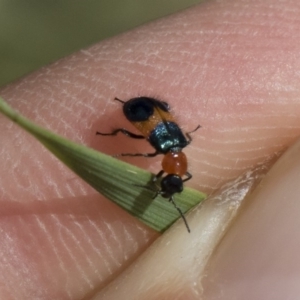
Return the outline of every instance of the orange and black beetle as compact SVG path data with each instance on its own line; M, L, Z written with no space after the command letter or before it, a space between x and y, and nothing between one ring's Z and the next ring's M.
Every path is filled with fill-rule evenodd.
M114 99L123 104L123 112L126 118L140 131L142 135L135 134L123 128L116 129L110 133L105 133L97 132L96 134L107 136L115 135L120 132L132 138L139 139L146 139L155 149L155 153L137 153L133 154L129 153L122 153L121 156L136 156L153 157L160 154L164 155L162 162L162 170L154 177L153 182L162 177L160 185L160 189L156 192L154 198L160 195L165 198L169 198L183 219L189 232L190 230L184 215L174 201L173 196L175 193L179 193L183 191L183 182L192 178L192 175L187 171L188 167L186 155L182 151L192 140L189 132L184 134L175 121L170 111L169 105L165 102L152 98L143 96L131 99L125 102L117 98ZM192 132L196 131L200 126L199 124ZM164 172L168 175L163 177ZM185 180L182 176L186 176Z

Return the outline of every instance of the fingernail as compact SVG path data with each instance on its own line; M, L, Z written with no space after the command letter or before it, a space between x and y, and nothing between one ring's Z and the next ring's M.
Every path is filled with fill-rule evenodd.
M300 267L300 237L299 233L300 223L300 141L298 141L278 160L252 194L246 201L236 219L214 252L205 271L205 276L202 282L203 288L203 299L222 299L265 300L300 299L300 287L299 283Z

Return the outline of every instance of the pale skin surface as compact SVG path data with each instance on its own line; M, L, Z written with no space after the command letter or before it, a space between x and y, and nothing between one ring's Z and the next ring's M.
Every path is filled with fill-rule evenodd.
M144 142L118 137L113 139L95 136L97 130L109 131L118 127L132 128L122 116L119 103L111 101L116 96L125 100L140 95L155 96L170 103L181 126L188 132L201 123L202 128L193 134L194 140L186 150L193 178L187 185L209 193L218 189L224 183L240 175L257 163L261 162L290 145L300 135L300 52L299 21L300 5L298 1L249 1L209 2L98 44L31 75L1 91L1 95L10 105L35 122L73 140L110 154L152 150ZM0 182L1 217L0 222L0 299L89 299L116 277L156 239L158 235L103 198L55 159L37 142L4 117L0 116L1 137ZM265 214L258 214L262 201L256 201L257 208L246 223L242 216L247 210L247 205L232 228L233 236L251 231L252 224L262 224L263 229L254 230L255 236L243 243L245 248L241 250L239 243L231 242L230 231L212 259L207 279L204 283L204 299L276 299L293 292L288 299L299 299L299 292L284 284L284 280L291 282L299 277L300 269L294 262L299 261L299 251L290 251L298 248L298 225L290 221L296 219L300 201L288 201L300 192L296 191L290 195L283 193L275 206L280 214L264 227ZM263 250L272 252L272 262L268 254L259 258L261 266L271 265L283 257L289 257L290 268L279 268L274 271L282 285L272 281L271 290L275 285L277 289L271 298L253 293L259 288L252 282L249 292L245 284L237 288L238 277L257 278L266 268L251 269L261 251L254 242L274 233L274 228L279 228L287 238L283 241L274 240ZM174 293L174 282L168 281L155 288L164 290L159 299L194 299L186 286L179 287L182 294ZM159 170L160 159L135 158L129 161L155 172ZM239 257L247 250L250 267L242 266ZM275 172L273 179L276 187L281 180L282 172ZM299 182L296 171L288 182L294 182L289 191ZM152 289L143 294L143 299L152 299ZM136 285L144 278L140 275L135 278ZM293 158L297 166L297 154Z

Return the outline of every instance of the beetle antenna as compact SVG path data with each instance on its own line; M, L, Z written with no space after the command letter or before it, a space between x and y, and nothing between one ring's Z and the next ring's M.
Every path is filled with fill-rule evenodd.
M171 203L172 201L172 203L179 213L184 222L188 232L190 233L191 232L189 226L185 217L182 211L181 210L176 204L172 196L169 200Z
M189 226L185 217L182 211L176 204L172 196L169 200L169 202L171 202L177 210L179 213L184 222L188 232L190 233L191 232ZM155 191L155 193L152 199L154 199L162 192L159 190L155 190L149 186L134 184L133 185L137 187L141 187L151 191Z
M122 100L116 97L115 96L114 100L118 101L124 104L126 102Z

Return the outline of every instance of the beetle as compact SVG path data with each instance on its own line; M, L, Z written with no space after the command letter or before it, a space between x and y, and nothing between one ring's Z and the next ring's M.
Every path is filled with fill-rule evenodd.
M191 179L192 175L188 171L187 156L181 151L192 142L191 133L199 129L202 126L198 125L193 131L184 134L176 122L173 116L170 112L170 107L167 102L144 96L134 98L126 101L117 98L113 99L123 104L123 112L126 118L137 128L141 135L133 133L123 128L116 129L109 133L96 132L97 135L108 136L113 136L118 134L119 132L134 139L146 139L156 151L152 153L121 153L120 156L135 156L154 157L161 154L164 155L162 162L162 169L153 179L154 182L161 178L160 185L160 189L155 192L154 199L159 195L170 200L184 221L189 233L190 229L183 213L176 204L173 197L174 193L179 193L183 191L183 183ZM164 173L168 174L163 177Z

